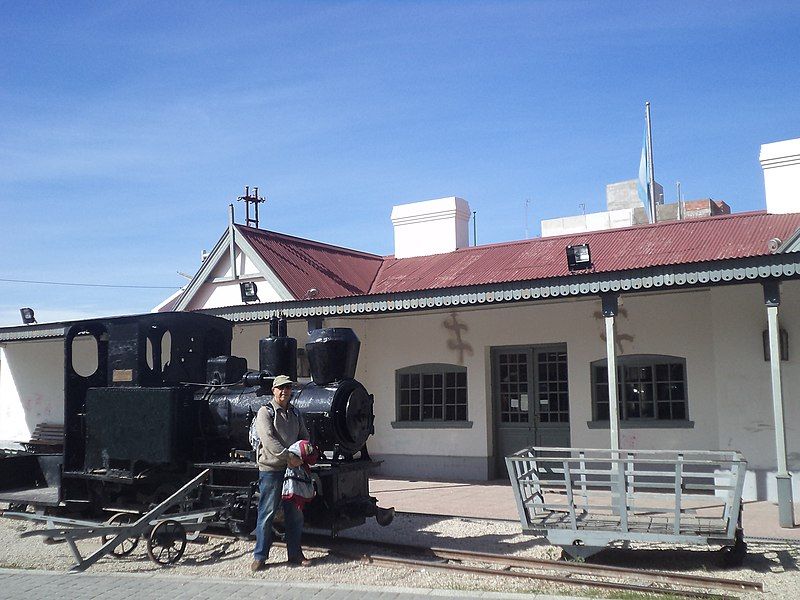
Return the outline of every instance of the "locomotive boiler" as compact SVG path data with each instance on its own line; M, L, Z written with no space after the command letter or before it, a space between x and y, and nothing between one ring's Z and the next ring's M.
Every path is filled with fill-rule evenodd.
M311 469L318 493L305 512L308 525L335 531L362 524L367 516L375 516L379 523L386 525L393 519L393 510L380 508L369 494L369 472L375 465L368 455L366 441L374 432L373 396L354 378L360 343L352 330L345 328L312 329L305 349L310 365L312 381L294 387L290 404L303 417L312 443L322 452L322 459ZM272 379L279 374L286 374L297 381L296 341L286 335L286 321L273 319L270 324L270 336L259 342L259 370L241 373L241 383L209 388L204 392L208 408L206 429L212 439L223 440L233 457L254 460L249 441L250 426L259 408L271 401ZM211 468L216 480L229 485L242 485L237 460L224 463L198 463L198 467ZM238 380L242 364L232 367L213 362L224 370L210 370L209 379L212 383Z
M348 460L360 453L360 458L367 459L366 444L368 437L374 432L373 398L359 381L354 379L360 343L352 330L345 328L311 330L306 348L312 377L312 381L293 390L291 405L303 416L312 441L320 450L330 454L331 459ZM259 371L244 372L241 377L242 385L211 389L207 396L213 431L219 438L240 448L247 447L250 424L259 408L271 400L272 378L278 374L288 374L293 381L297 381L296 340L286 335L285 323L275 319L270 324L270 337L260 340L259 355ZM233 373L217 371L210 374L212 382L238 378L239 373L235 368Z
M271 319L268 336L259 341L259 369L249 369L245 359L231 355L232 324L224 319L196 313L162 313L79 322L65 333L65 434L59 481L48 485L57 489L57 501L50 508L87 514L115 511L141 511L170 495L200 471L209 469L208 480L194 500L193 508L214 510L216 523L244 535L255 527L258 473L248 436L250 425L259 408L272 401L272 380L281 373L297 381L297 341L287 335L286 320ZM360 342L347 327L311 330L306 348L312 381L294 386L291 403L305 421L312 442L322 451L321 459L312 469L317 495L306 508L306 525L335 532L361 524L374 515L381 525L391 522L394 510L380 508L369 494L369 473L377 465L370 458L365 445L373 430L373 397L355 377ZM89 374L79 374L75 366L76 339L93 337L97 350L96 368ZM25 495L17 493L15 502L25 501ZM30 498L43 498L40 490Z

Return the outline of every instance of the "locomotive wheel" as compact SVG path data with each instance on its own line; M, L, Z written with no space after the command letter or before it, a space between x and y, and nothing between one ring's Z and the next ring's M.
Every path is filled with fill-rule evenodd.
M122 540L119 545L111 549L111 553L115 558L119 558L127 556L132 553L137 546L139 541L138 537L130 537ZM107 524L124 523L128 523L132 522L133 516L127 513L115 513L107 522ZM115 536L103 535L101 539L104 545Z
M184 553L187 544L186 531L184 527L178 522L173 520L168 520L160 523L154 527L148 539L147 548L148 555L152 561L163 566L174 564L181 558Z

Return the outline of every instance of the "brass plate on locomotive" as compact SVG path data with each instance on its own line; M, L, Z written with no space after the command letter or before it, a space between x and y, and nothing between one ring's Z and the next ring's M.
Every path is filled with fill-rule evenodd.
M133 379L133 369L115 369L113 371L112 378L113 382L131 382Z

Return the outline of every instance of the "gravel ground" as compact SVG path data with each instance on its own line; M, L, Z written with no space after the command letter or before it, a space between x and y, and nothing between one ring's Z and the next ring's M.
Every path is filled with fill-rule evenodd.
M712 551L683 548L669 549L641 546L630 549L610 549L592 559L595 563L638 568L651 568L765 582L766 594L745 594L738 597L749 599L797 598L800 579L797 562L800 555L800 544L750 544L747 559L743 567L736 569L721 569L719 554ZM537 538L521 534L519 525L514 522L399 514L390 526L382 528L371 522L364 526L346 531L343 535L370 541L380 541L544 558L558 558L560 551ZM567 594L599 597L612 595L591 588L462 573L382 567L350 561L320 552L306 551L307 556L313 560L313 567L302 571L304 581L336 582L344 584ZM124 572L229 578L261 578L276 581L297 581L298 571L287 567L285 549L278 547L273 549L267 570L254 574L249 571L253 543L211 537L207 543L189 544L185 555L176 566L163 568L150 562L142 541L130 556L119 559L103 558L91 568L91 572ZM45 545L39 537L19 538L20 533L41 526L8 519L0 519L0 567L31 569L67 570L74 562L66 544ZM79 544L84 557L99 545L96 539Z

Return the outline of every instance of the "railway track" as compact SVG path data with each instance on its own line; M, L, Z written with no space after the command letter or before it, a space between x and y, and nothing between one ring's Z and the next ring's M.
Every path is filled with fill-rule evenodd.
M763 592L763 584L759 582L695 575L567 562L440 548L432 548L402 544L386 544L349 538L337 538L332 541L329 537L306 535L305 540L314 545L314 549L325 551L342 557L382 566L457 571L480 575L536 580L563 584L655 594L669 594L694 598L730 598L716 592ZM381 550L394 552L410 557L404 558L374 552L376 547ZM492 565L500 568L469 566L470 562Z

